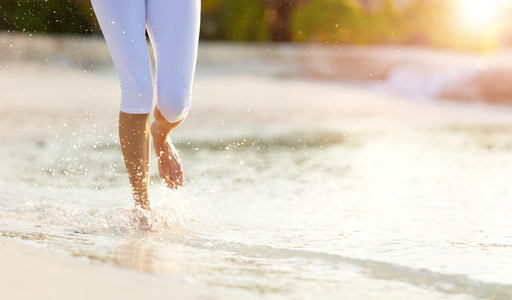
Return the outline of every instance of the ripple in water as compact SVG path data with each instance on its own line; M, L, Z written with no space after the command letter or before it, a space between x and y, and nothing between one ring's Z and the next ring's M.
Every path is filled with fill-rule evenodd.
M108 135L90 137L73 135L43 139L36 142L19 140L5 141L0 146L0 156L8 158L1 174L0 216L2 236L21 239L49 249L114 265L222 286L295 299L332 298L355 295L374 297L457 298L473 297L507 299L512 296L511 258L507 250L512 244L510 218L512 207L506 196L511 194L507 178L512 178L511 171L501 166L512 161L508 140L512 140L512 131L505 128L435 127L426 126L392 131L382 129L299 131L288 128L277 134L256 136L227 136L217 141L192 136L190 143L178 143L188 182L181 192L165 191L155 173L151 177L152 211L145 215L133 208L118 144ZM148 218L149 231L140 220ZM152 171L157 169L153 158Z

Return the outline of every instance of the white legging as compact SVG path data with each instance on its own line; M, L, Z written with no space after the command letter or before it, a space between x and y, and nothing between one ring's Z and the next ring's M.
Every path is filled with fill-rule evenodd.
M122 112L134 114L143 114L150 113L152 108L153 88L151 77L151 67L145 35L146 27L153 48L156 65L156 85L157 105L162 114L168 122L174 123L185 118L190 110L192 82L194 77L199 35L200 11L200 0L90 0L107 44L119 77L122 97L120 108Z

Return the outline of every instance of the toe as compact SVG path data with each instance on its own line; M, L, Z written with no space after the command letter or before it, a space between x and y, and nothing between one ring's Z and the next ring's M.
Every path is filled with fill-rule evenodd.
M176 187L175 183L171 181L167 181L166 184L169 189L174 189L172 190L176 189Z

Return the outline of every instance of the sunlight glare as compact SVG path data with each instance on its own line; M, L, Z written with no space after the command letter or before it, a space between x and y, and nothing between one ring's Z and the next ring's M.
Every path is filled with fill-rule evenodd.
M502 18L501 11L502 1L498 0L454 0L457 6L460 20L462 22L467 26L478 31L485 32L494 29L498 26Z

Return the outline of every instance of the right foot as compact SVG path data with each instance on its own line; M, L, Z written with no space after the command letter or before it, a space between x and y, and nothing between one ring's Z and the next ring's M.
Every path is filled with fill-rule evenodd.
M136 221L138 225L138 229L142 231L148 232L152 232L154 231L152 223L150 220L151 219L147 216L149 215L149 210L142 209L137 207L133 209L133 213Z
M160 176L169 189L178 189L178 187L183 186L184 176L180 160L177 151L172 143L171 139L168 137L165 139L157 135L159 134L154 130L152 125L151 131L153 136L153 142L157 159Z

